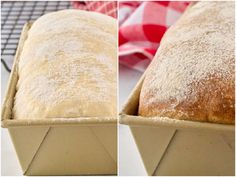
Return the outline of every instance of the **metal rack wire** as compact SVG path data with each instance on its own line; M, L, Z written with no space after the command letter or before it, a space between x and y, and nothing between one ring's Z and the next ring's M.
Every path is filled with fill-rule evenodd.
M10 72L11 64L16 50L23 25L28 21L33 21L44 14L50 12L59 10L72 8L70 1L2 1L1 4L1 62L6 69L6 70Z

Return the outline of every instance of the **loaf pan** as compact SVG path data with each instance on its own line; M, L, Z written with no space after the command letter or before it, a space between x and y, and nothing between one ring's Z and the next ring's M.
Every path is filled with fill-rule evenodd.
M112 175L117 174L117 117L89 117L67 118L34 119L26 119L18 120L12 119L12 110L18 77L17 68L23 46L32 23L26 23L22 32L15 57L12 71L10 77L5 99L2 108L2 127L7 128L11 137L24 175Z
M120 114L120 123L128 125L130 128L148 175L162 175L166 175L170 176L174 175L183 176L203 176L212 175L217 176L226 175L235 176L235 125L229 125L212 123L178 120L165 117L146 117L138 116L139 97L143 81L145 77L145 73L144 73L129 97Z

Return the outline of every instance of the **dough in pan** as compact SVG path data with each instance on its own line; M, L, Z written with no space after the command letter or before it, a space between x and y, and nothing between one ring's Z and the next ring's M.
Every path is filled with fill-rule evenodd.
M14 119L28 119L51 118L71 118L97 116L116 116L117 84L117 29L116 20L108 16L93 12L89 12L77 10L64 10L62 11L54 12L43 16L34 22L28 33L27 39L24 44L20 57L18 68L19 79L17 85L17 90L14 103L13 114Z

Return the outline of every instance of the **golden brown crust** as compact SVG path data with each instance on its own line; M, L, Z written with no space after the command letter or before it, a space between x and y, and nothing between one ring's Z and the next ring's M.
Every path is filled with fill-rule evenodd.
M178 119L200 121L229 124L234 124L235 120L235 93L234 82L235 78L234 67L234 40L229 38L233 36L234 27L232 21L220 21L221 16L208 17L208 13L211 8L218 9L224 9L219 11L222 15L232 15L231 2L225 4L214 2L202 2L194 5L194 9L189 9L183 16L176 25L169 30L162 41L161 46L151 66L147 72L144 81L140 96L139 107L139 115L144 116L158 116ZM191 20L194 19L205 19L205 22L192 22L192 28L188 28L188 32L184 31L188 25L191 26ZM206 26L198 33L193 25ZM210 42L216 38L222 38L222 44L215 43ZM211 25L207 26L208 21L212 21ZM212 27L216 30L211 32ZM209 32L212 35L209 38ZM225 34L224 39L222 34Z
M148 106L142 106L145 105L141 102L150 99L153 95L147 94L140 100L139 115L144 116L156 116L156 115L160 116L167 117L184 120L190 120L210 122L230 124L233 124L235 120L234 118L235 112L234 104L235 100L234 94L234 86L231 84L224 83L215 78L210 81L202 81L206 84L201 87L194 85L192 86L193 90L197 90L197 97L198 97L197 101L193 103L187 99L177 104L174 110L172 109L172 105L175 104L175 100L163 101L156 101L155 103ZM149 111L153 109L155 111ZM224 97L221 96L224 95Z

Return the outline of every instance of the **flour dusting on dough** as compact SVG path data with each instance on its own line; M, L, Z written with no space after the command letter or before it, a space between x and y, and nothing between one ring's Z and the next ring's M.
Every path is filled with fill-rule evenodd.
M44 115L40 118L63 117L98 116L110 116L116 114L116 61L115 57L117 48L116 35L116 21L110 17L95 13L76 10L66 10L53 13L51 13L40 18L35 22L30 30L21 55L19 65L19 78L15 100L14 111L14 118L37 118ZM22 100L26 105L21 104Z

